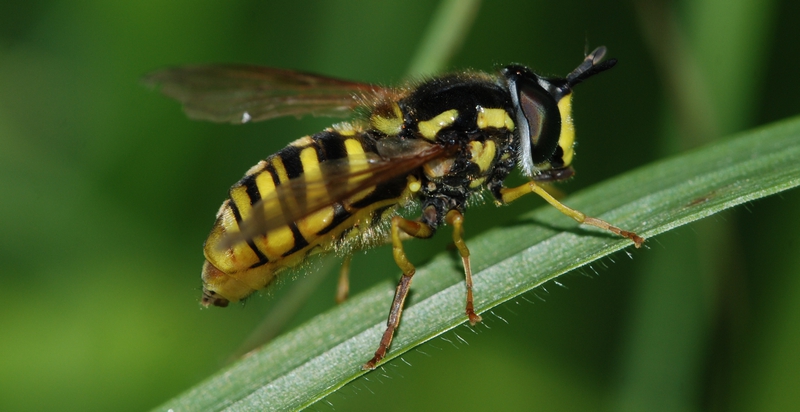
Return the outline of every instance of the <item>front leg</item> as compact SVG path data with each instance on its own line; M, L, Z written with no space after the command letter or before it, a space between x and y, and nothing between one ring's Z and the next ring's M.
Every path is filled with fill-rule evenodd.
M623 230L610 224L600 219L590 217L561 203L539 186L533 181L528 181L530 182L514 188L504 188L500 189L501 199L504 203L509 203L529 193L535 193L541 197L564 214L583 224L594 226L609 231L618 235L629 239L633 241L636 248L639 248L645 239L632 232Z

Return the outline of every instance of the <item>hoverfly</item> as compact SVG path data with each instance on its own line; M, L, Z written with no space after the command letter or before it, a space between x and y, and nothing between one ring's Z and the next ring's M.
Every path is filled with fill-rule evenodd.
M501 205L533 192L576 221L604 229L633 241L638 248L645 239L565 206L545 191L538 183L563 180L572 176L574 129L571 114L572 89L579 83L614 66L616 59L602 60L607 49L599 47L565 78L545 78L520 65L509 65L495 74L468 72L445 75L400 88L390 88L281 69L233 65L177 67L149 74L144 81L159 86L164 94L181 102L190 118L219 122L244 123L284 116L320 115L347 116L358 110L365 113L348 123L340 123L314 135L302 137L249 169L241 180L233 185L204 246L202 305L225 307L268 285L281 271L298 266L314 253L334 251L344 255L347 268L351 252L390 241L395 262L402 271L384 333L375 354L362 368L372 370L385 355L400 320L415 268L407 259L401 242L406 238L430 238L443 223L453 226L453 240L462 259L466 280L466 316L473 325L482 319L474 310L469 250L463 239L464 210L470 197L486 190ZM518 187L504 188L503 181L517 165L530 181ZM422 214L413 220L400 216L398 209L409 204L418 204Z

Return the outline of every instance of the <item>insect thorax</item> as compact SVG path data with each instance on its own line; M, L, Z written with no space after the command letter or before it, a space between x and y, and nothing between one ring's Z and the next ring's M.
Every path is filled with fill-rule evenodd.
M497 78L483 74L456 74L430 80L420 85L409 95L397 102L387 102L375 108L370 117L370 124L377 136L399 136L405 139L418 139L447 147L451 152L426 164L415 174L420 181L421 190L416 194L423 211L422 220L434 228L441 224L446 212L453 209L463 211L470 197L486 188L499 200L503 180L516 165L518 144L515 140L512 102L507 87L499 82Z

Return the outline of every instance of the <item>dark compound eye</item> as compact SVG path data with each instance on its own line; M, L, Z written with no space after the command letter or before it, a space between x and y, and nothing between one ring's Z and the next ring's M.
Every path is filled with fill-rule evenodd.
M547 161L554 152L558 144L561 128L561 118L556 99L549 90L552 85L546 80L539 77L523 66L509 66L503 72L507 79L513 102L521 139L527 139L520 142L523 146L523 161L528 172L532 172L533 166Z
M519 111L523 113L529 128L531 147L531 159L534 164L539 164L549 159L557 147L561 130L561 116L556 102L552 95L537 83L525 78L518 90Z

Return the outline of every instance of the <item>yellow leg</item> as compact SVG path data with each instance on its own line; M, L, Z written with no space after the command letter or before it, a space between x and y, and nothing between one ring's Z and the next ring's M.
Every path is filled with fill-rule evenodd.
M502 202L509 203L524 195L532 192L537 194L561 212L577 221L577 222L593 226L606 230L633 241L636 248L640 247L644 240L633 232L622 230L602 220L596 218L590 217L561 203L532 181L515 188L501 188Z
M456 210L450 210L444 218L448 224L453 226L453 241L462 258L462 262L464 267L467 291L466 303L466 307L465 311L471 324L474 325L482 320L481 317L474 312L473 295L473 285L470 261L470 253L463 239L463 214Z
M343 260L340 270L336 296L336 303L339 304L343 303L348 298L349 294L349 276L350 266L352 255L348 254Z
M373 358L361 367L366 370L375 369L376 364L384 358L393 338L394 333L399 324L402 314L405 299L406 299L415 270L414 266L408 260L403 249L401 232L416 238L428 238L432 236L434 231L429 225L419 222L408 220L399 216L394 216L391 222L391 236L394 259L403 273L394 297L387 322L387 326Z

